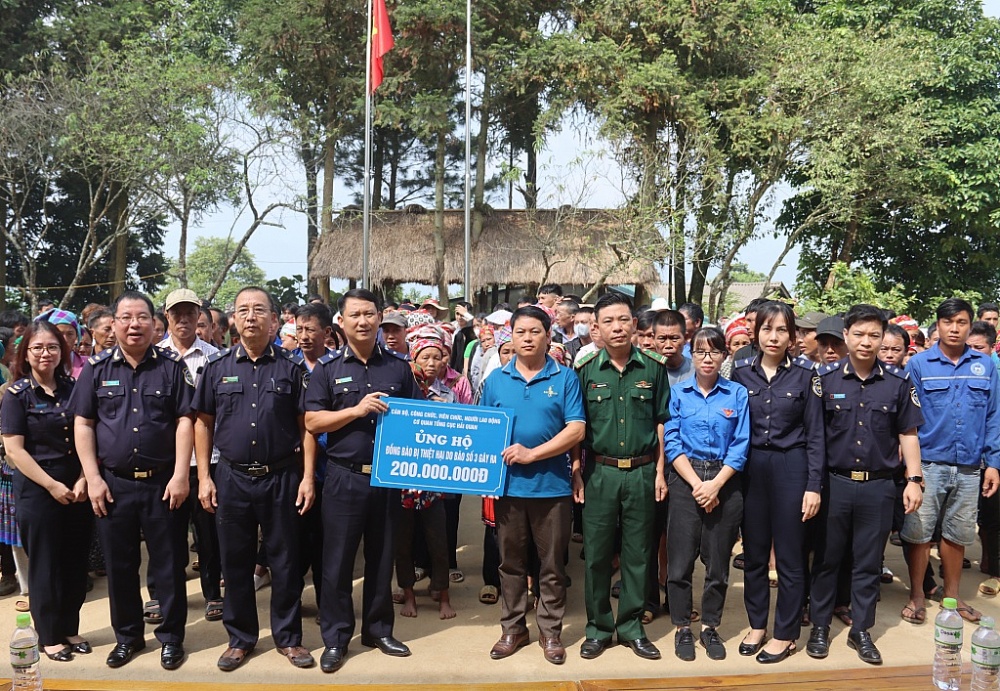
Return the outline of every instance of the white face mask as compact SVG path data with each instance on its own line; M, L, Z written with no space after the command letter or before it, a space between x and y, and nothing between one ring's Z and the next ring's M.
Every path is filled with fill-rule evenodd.
M584 338L590 338L590 325L581 323L574 323L574 332L577 337Z

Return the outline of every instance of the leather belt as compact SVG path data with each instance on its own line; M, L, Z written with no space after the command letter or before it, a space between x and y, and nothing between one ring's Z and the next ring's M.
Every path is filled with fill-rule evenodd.
M301 460L301 454L295 453L268 464L253 463L251 464L238 464L223 456L220 456L220 460L224 462L236 471L251 477L263 477L269 474L293 465Z
M350 471L356 473L370 476L372 473L372 464L370 463L339 461L332 461L333 463Z
M151 469L140 469L136 468L130 469L116 469L105 467L111 474L123 479L127 479L134 480L151 478L165 471L174 467L173 463L161 465Z
M598 463L627 470L637 468L653 462L656 458L652 452L641 456L621 458L606 456L598 454L593 455L594 460Z
M827 468L831 474L846 478L856 482L864 482L872 480L885 479L890 479L894 477L896 470L867 471L847 470L832 468Z

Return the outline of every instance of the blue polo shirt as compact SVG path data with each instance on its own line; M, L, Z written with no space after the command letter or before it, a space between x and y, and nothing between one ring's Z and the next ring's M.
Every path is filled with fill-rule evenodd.
M743 470L750 444L749 398L747 390L744 386L719 376L714 386L707 396L702 394L694 377L672 387L669 406L670 418L665 424L665 458L670 464L683 453L691 460L709 461L720 460L738 472Z
M960 465L978 466L982 457L989 466L1000 470L1000 378L991 357L967 347L956 364L948 359L936 344L929 349L913 356L906 365L923 412L924 424L918 428L922 460Z
M515 411L511 444L518 443L528 448L534 448L552 439L571 422L586 422L586 417L579 380L572 369L561 366L551 357L547 356L544 368L529 383L515 367L516 356L507 365L490 373L484 383L480 406L509 408ZM557 456L526 465L516 464L508 466L506 496L529 498L548 498L572 495L571 477L568 454L564 453Z

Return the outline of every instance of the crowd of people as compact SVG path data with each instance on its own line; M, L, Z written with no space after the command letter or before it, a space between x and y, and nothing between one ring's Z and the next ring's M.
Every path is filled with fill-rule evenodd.
M660 614L670 614L676 658L694 661L697 641L712 661L728 656L721 625L732 565L744 570L744 601L750 628L737 652L771 665L796 652L803 626L808 626L807 655L826 658L834 616L850 627L847 643L866 664L883 663L872 635L880 584L891 581L884 550L901 546L909 572L910 599L899 615L913 625L927 621L927 601L955 597L962 617L976 623L981 614L958 596L966 548L982 540L983 596L1000 592L1000 434L996 304L945 299L926 330L910 317L859 303L842 314L797 313L785 302L761 299L714 327L695 303L672 309L663 298L639 309L613 290L589 306L551 283L529 298L475 316L470 303L385 303L368 289L349 289L332 309L315 295L305 304L278 305L262 287L243 287L228 312L207 306L188 288L170 292L160 311L145 294L126 290L111 306L88 305L78 314L44 303L34 319L12 309L0 314L0 421L4 458L0 471L0 596L20 592L19 608L30 609L46 656L61 663L93 651L80 632L80 611L94 576L106 575L115 645L106 664L119 668L145 647L145 624L153 624L164 670L183 664L190 538L208 621L221 620L229 642L217 665L223 672L238 669L259 643L256 592L270 582L270 625L276 650L297 668L317 664L303 640L302 593L310 571L319 611L323 672L341 669L358 625L352 595L355 562L364 541L360 644L397 657L411 653L393 634L394 616L418 616L416 583L429 576L429 593L442 620L456 617L448 587L467 578L457 561L461 495L371 485L376 426L391 397L514 409L512 440L501 454L508 473L502 496L480 498L484 534L479 602L500 605L500 636L488 655L503 660L529 644L532 611L544 659L563 664L569 544L582 542L587 622L579 656L593 660L616 642L648 660L662 657L644 628ZM940 585L928 561L933 543L941 558ZM146 602L141 596L142 549L148 554ZM705 569L700 598L692 590L698 560Z

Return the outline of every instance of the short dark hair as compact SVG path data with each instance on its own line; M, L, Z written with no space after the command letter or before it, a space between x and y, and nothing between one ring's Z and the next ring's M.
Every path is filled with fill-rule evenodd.
M111 307L112 316L117 316L117 309L123 301L142 301L148 306L150 317L155 313L155 308L150 298L145 294L138 291L130 290L126 290L116 298Z
M571 316L575 316L575 314L580 310L580 306L576 301L564 299L558 303L557 302L557 307L564 307L568 311Z
M687 302L679 306L677 311L678 311L685 315L700 326L704 321L704 312L701 306L695 303Z
M316 301L323 302L323 298L318 294L309 294L305 300L310 303Z
M937 323L936 321L927 327L927 336L929 337L934 336L932 335L938 331Z
M27 377L30 372L30 367L27 362L27 347L34 335L42 331L47 332L56 338L60 347L60 359L56 372L56 377L67 376L72 362L72 351L63 335L56 326L46 320L40 320L29 324L23 335L13 361L11 370L14 377L19 378Z
M530 297L526 295L524 295L519 298L517 303L518 307L530 305L535 304L535 299Z
M37 304L40 306L54 305L54 301L50 298L44 297L38 300Z
M328 307L321 303L310 303L298 307L295 316L296 320L315 318L318 322L321 328L332 327L332 315Z
M545 331L548 332L551 327L551 321L547 313L539 307L532 305L521 307L514 311L510 319L510 324L512 331L517 321L523 318L528 318L535 319L541 322Z
M563 291L560 285L553 283L548 283L542 285L538 290L537 295L548 294L554 294L560 297L564 296L563 295Z
M969 336L977 335L985 337L991 348L996 345L997 335L997 331L992 325L984 321L974 321L971 326Z
M904 345L904 349L908 349L910 345L911 340L908 332L897 324L889 323L884 330L884 335L892 335L901 339Z
M288 302L282 305L282 311L291 313L294 317L296 315L298 310L300 307L298 303L294 302Z
M27 326L31 321L27 315L15 309L9 309L0 312L0 327L5 327L13 329L18 326Z
M867 304L858 304L851 307L847 312L844 318L845 329L848 329L856 323L868 321L875 321L879 323L884 333L887 326L887 321L883 312L880 308Z
M1000 307L997 303L991 302L985 302L980 304L977 310L976 318L981 319L984 314L991 311L1000 313Z
M915 330L911 338L912 343L920 347L924 347L926 343L926 339L923 331Z
M747 315L751 313L755 313L756 314L761 306L772 301L765 297L759 297L750 301L745 310L744 309L744 314Z
M581 306L577 312L577 314L583 313L590 314L595 314L594 307L590 306Z
M762 326L769 321L779 316L783 318L790 335L794 338L796 331L795 314L791 306L786 303L778 301L768 301L758 307L754 327L754 338L757 343L760 343L759 333Z
M259 286L249 285L239 289L233 301L234 305L241 295L248 292L259 292L266 296L271 312L276 315L280 314L280 311L272 295L264 288Z
M600 311L608 307L615 305L624 305L628 307L631 312L632 308L632 303L627 297L620 293L612 291L610 291L598 299L594 306L595 317L599 316Z
M92 331L95 329L97 324L101 319L109 317L114 318L114 313L109 308L101 307L92 311L89 316L87 326Z
M691 348L693 352L696 349L699 342L705 342L711 347L724 353L728 352L725 337L722 331L715 327L702 327L695 332L691 340Z
M378 312L382 312L382 304L380 298L373 292L364 288L354 288L344 293L338 301L338 310L342 312L348 299L356 299L372 303Z
M957 297L953 297L945 300L939 305L936 311L936 319L938 320L951 318L963 312L968 313L970 321L975 319L975 313L970 303L966 300Z
M199 311L201 315L205 316L209 323L214 323L212 316L211 308L206 307L201 307Z
M399 306L399 304L392 300L386 300L383 305L383 309L390 308L397 309Z
M165 333L169 328L168 322L165 314L161 311L157 310L153 315L154 319L161 322Z
M230 326L229 318L228 314L224 311L220 309L215 307L208 308L212 314L219 314L219 324L220 328L224 331L228 331Z
M653 329L655 320L657 313L649 310L639 313L637 320L637 329L640 331L644 331Z
M683 334L686 328L685 317L680 311L667 309L656 312L653 322L654 327L667 327L676 326L680 328Z

